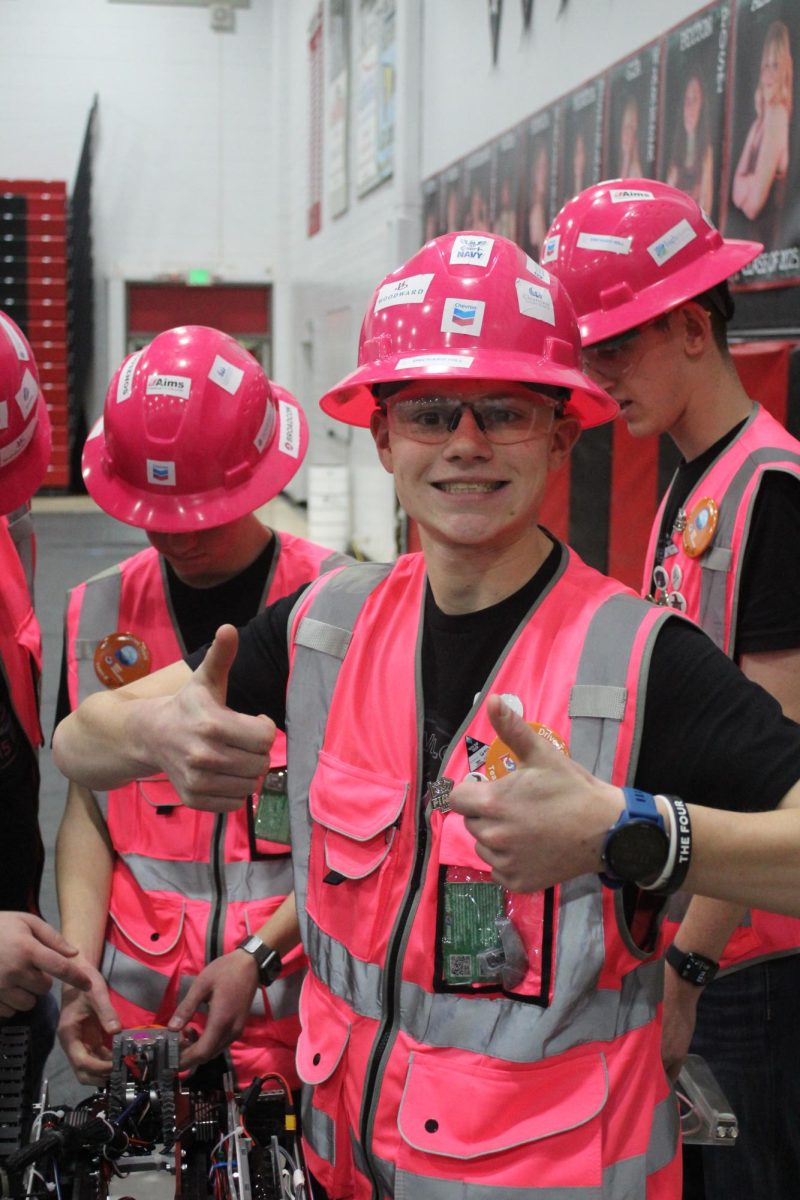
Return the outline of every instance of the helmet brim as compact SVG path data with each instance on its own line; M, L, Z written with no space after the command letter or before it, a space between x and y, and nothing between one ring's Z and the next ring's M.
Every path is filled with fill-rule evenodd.
M583 428L589 428L611 421L618 415L619 407L611 396L576 369L536 355L475 349L458 353L438 352L430 355L409 353L399 354L359 367L321 398L320 407L328 416L347 424L368 428L376 404L374 386L383 383L399 383L424 379L456 380L464 378L546 385L570 389L571 395L565 412L578 418Z
M718 248L701 259L692 262L643 289L632 299L611 308L598 310L578 318L582 344L588 346L626 332L647 321L671 311L705 291L728 279L760 254L764 248L761 243L727 238Z
M15 459L0 469L0 512L6 514L26 503L40 487L45 480L51 456L52 435L47 405L40 390L37 402L37 422L35 431L26 449Z
M271 383L273 395L292 409L298 422L299 438L281 439L282 430L277 420L274 436L245 481L233 487L179 495L173 490L156 493L133 485L119 475L108 471L109 456L101 417L92 429L84 446L82 458L82 474L89 494L104 511L121 522L153 532L172 533L200 530L227 524L252 512L279 494L299 470L308 448L308 424L302 408L290 393Z

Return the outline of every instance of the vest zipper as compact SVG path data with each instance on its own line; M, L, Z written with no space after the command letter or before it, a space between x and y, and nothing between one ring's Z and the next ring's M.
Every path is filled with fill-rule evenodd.
M207 964L222 954L224 947L225 914L227 905L224 865L224 849L227 815L221 812L215 816L211 847L210 862L212 880L211 901L206 941L206 958Z

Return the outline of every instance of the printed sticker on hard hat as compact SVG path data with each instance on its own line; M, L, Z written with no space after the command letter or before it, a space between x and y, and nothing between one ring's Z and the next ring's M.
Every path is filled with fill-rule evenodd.
M519 761L515 754L505 742L498 737L489 746L486 759L486 776L491 781L496 781L519 768ZM542 737L568 758L570 752L567 743L558 733L548 726L535 722L528 722L529 726L538 736Z
M104 420L102 415L95 423L87 436L87 441L92 440L100 436L104 430Z
M17 458L25 449L31 440L37 427L38 422L35 416L25 427L20 435L11 443L5 447L0 448L0 466L4 466Z
M627 255L631 252L632 237L619 237L611 235L585 232L581 232L577 239L577 247L581 249L606 252L621 255Z
M542 287L527 280L517 278L515 282L520 313L555 326L556 322L552 297L549 291Z
M27 419L38 398L39 392L38 386L35 378L29 369L26 368L21 385L15 396L16 401L24 419Z
M697 237L689 222L684 218L646 248L657 265L661 266Z
M494 239L485 237L473 237L460 235L455 238L451 251L450 264L467 264L475 266L484 267L488 266L492 248L494 244Z
M129 357L127 361L123 364L117 386L116 399L116 403L122 403L131 396L133 388L133 379L136 367L143 352L140 350Z
M655 195L651 191L635 189L609 189L609 197L612 203L621 203L633 200L655 200Z
M457 355L432 354L430 355L419 355L399 360L395 366L395 370L415 369L420 368L430 373L444 372L454 369L467 369L471 367L474 360L473 356Z
M433 273L427 273L408 277L382 285L378 292L373 312L377 313L388 307L400 304L418 304L423 302L433 277Z
M25 361L29 361L29 354L26 345L16 330L4 316L0 313L0 322L5 332L12 344L19 359Z
M529 256L526 256L526 270L543 283L549 285L552 281L552 276L533 259Z
M216 383L231 395L235 395L244 377L244 371L226 360L221 356L217 354L208 374L209 380Z
M190 377L175 375L162 374L155 372L147 378L146 395L171 395L183 399L189 399L192 381Z
M298 458L300 450L300 422L297 408L280 399L278 403L279 415L279 446L281 451L293 458Z
M555 234L545 240L542 247L541 258L541 263L544 264L555 260L558 256L560 241L560 235Z
M481 332L485 308L485 301L451 298L446 298L444 305L441 327L441 332L452 332L478 337Z
M174 461L165 461L146 459L147 482L154 484L168 486L175 486L176 481Z
M8 428L9 421L8 418L8 404L5 400L0 403L0 429L4 429Z
M148 675L152 666L150 652L145 642L134 634L123 632L115 632L103 638L94 649L93 664L97 678L106 688L115 689Z

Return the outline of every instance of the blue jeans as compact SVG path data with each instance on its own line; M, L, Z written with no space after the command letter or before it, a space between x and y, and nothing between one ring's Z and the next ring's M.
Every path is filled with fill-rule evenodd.
M698 1006L698 1022L691 1049L706 1058L737 1115L740 1133L735 1148L703 1147L700 1151L706 1200L797 1200L800 1195L800 954L752 965L718 979L706 990ZM686 1168L685 1197L699 1196L693 1155L691 1146L685 1157Z

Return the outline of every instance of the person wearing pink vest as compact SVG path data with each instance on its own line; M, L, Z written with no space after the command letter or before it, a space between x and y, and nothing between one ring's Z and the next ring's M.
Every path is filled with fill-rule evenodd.
M69 711L89 695L168 665L207 640L224 618L245 622L262 607L315 578L342 557L298 537L268 529L252 510L277 494L301 465L307 442L305 418L293 396L268 380L258 363L229 336L205 327L183 327L159 335L147 348L126 358L110 383L103 418L88 436L83 461L88 491L108 513L146 530L150 546L71 591L67 604L61 710ZM185 1054L184 1066L197 1065L233 1038L227 1058L241 1087L256 1075L274 1070L296 1086L294 1059L298 1030L297 1003L304 961L293 930L291 853L285 790L285 741L281 738L262 786L237 814L215 816L185 807L164 775L142 779L97 795L73 782L59 836L57 866L62 922L103 978L120 1027L167 1023L180 1005L201 1037ZM80 1079L96 1079L108 1070L108 1056L91 997L75 992L64 996L60 1039ZM202 1000L210 1000L210 1016L194 1012Z
M29 1028L30 1062L35 1087L55 1035L56 1005L49 993L53 976L67 980L77 988L88 988L89 981L75 947L40 918L39 890L44 854L39 828L39 749L43 743L39 712L42 663L41 632L32 604L35 548L29 500L45 478L51 449L50 424L33 353L23 331L4 313L0 313L0 793L2 797L3 834L0 855L0 1027L10 1023Z
M677 1106L660 1059L662 964L656 926L665 895L680 888L800 911L796 860L800 837L800 733L697 627L598 574L537 523L548 476L562 466L581 430L614 417L615 403L579 369L579 334L567 293L552 275L499 235L468 232L437 237L379 284L363 321L357 369L322 397L322 409L337 419L371 429L382 466L392 473L401 505L419 526L422 550L390 565L353 564L268 607L244 630L221 626L211 647L119 691L90 697L55 730L54 751L60 769L99 789L163 770L185 801L202 810L234 812L265 768L276 726L288 734L290 811L297 913L310 966L301 994L297 1068L304 1085L303 1132L310 1173L331 1200L408 1197L556 1200L678 1199L681 1185ZM731 691L732 713L694 733L718 690Z
M695 621L744 672L778 699L786 716L800 720L800 442L744 392L728 350L726 328L734 310L726 279L763 249L758 243L723 239L690 197L655 181L633 179L600 183L567 203L547 235L551 266L571 292L580 320L586 371L613 395L634 438L668 433L683 456L653 524L645 563L643 594L659 605L677 609ZM784 1065L800 1052L795 1000L800 986L800 921L759 910L739 910L696 899L688 908L679 896L664 927L668 947L665 1060L674 1071L687 1051L696 1019L692 1050L706 1057L738 1116L741 1131L734 1152L703 1149L701 1184L695 1178L701 1164L687 1154L687 1184L712 1200L793 1200L800 1177L800 1134L795 1117L800 1100L800 1085Z

